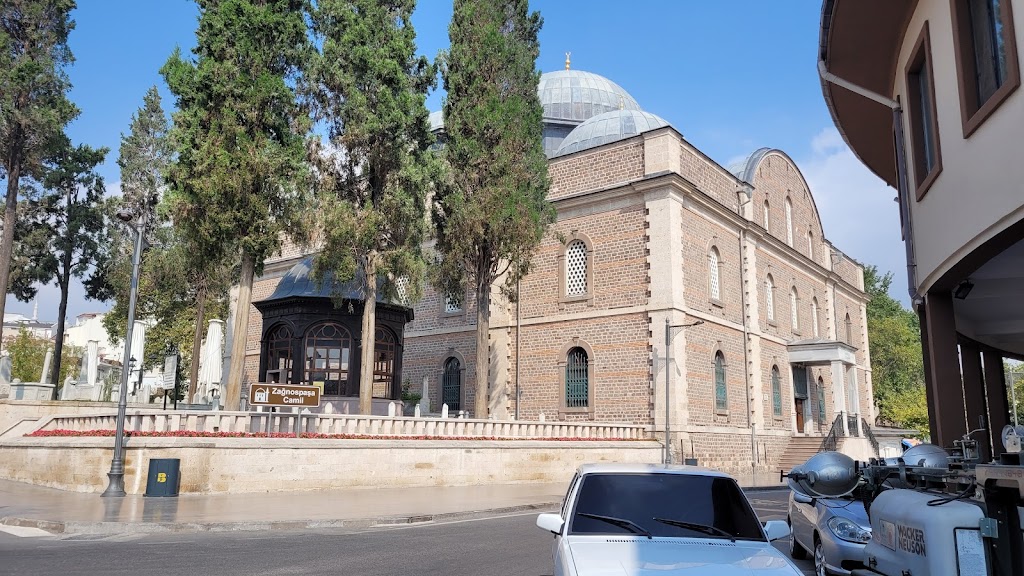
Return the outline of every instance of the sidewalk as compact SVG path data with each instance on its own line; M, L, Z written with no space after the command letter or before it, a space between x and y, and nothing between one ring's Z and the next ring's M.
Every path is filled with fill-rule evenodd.
M146 498L137 494L119 498L101 498L99 494L69 492L0 479L0 524L38 528L54 533L77 534L107 534L320 528L365 528L384 525L478 518L518 512L552 510L559 505L566 489L565 484L525 484L480 486L370 489L305 492L283 492L248 494L183 495L173 498Z

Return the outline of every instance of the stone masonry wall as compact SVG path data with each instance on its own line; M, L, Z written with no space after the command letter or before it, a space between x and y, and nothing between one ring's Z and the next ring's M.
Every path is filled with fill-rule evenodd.
M642 140L634 138L613 145L603 146L598 149L552 160L548 169L551 185L548 198L553 200L580 192L603 189L614 185L638 180L644 176L644 148Z

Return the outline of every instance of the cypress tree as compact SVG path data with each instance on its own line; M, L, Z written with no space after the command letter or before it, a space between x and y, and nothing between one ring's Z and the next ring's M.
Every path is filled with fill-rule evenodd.
M161 71L177 101L172 138L177 156L168 174L168 183L175 207L174 221L195 249L194 258L218 262L231 254L240 264L239 292L233 327L230 366L223 395L227 410L239 408L253 280L261 271L265 259L279 249L283 238L299 236L303 227L304 187L306 115L298 105L294 85L309 52L304 0L197 0L200 11L194 62L186 60L176 50Z
M538 34L543 22L538 12L529 12L527 0L456 0L449 30L451 44L441 73L447 94L443 109L446 137L444 152L451 171L450 185L438 191L434 215L437 228L437 245L441 258L438 288L459 301L470 285L477 307L475 417L484 418L495 400L489 397L489 327L491 284L504 275L504 293L511 299L516 282L529 270L530 258L556 214L546 199L549 183L542 143L542 109L537 93L539 77L535 62L539 53Z
M364 305L362 315L359 394L361 414L371 413L378 284L388 297L395 298L399 279L408 286L405 298L415 298L424 270L421 246L426 228L426 197L437 178L439 164L430 148L433 142L425 101L427 92L435 85L436 69L423 57L416 57L415 32L410 20L416 0L319 0L310 14L314 32L322 48L310 64L307 77L316 120L324 123L327 140L313 147L323 225L323 247L315 259L314 272L321 280L327 271L342 282L361 276Z

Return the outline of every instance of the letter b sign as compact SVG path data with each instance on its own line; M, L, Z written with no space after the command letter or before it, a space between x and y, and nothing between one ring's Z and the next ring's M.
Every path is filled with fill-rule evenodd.
M161 472L157 474L157 482L161 483L165 483L167 481L167 477L166 473L162 472Z

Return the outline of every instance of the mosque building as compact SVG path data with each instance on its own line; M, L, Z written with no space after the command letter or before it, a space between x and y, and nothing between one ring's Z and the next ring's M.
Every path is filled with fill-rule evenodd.
M721 166L687 141L675 127L642 107L625 89L598 74L570 69L542 74L538 90L543 109L543 138L557 219L534 255L531 273L520 282L518 306L493 289L490 328L490 414L496 419L620 422L646 425L661 439L668 419L675 461L691 458L736 474L750 471L751 463L772 466L818 446L831 429L850 436L864 435L874 415L862 266L827 241L811 190L796 164L784 151L762 147L734 167ZM337 411L356 411L362 302L354 291L340 309L331 304L329 286L319 290L309 277L311 255L286 246L254 284L244 381L324 382L324 399ZM375 349L375 412L382 413L406 381L417 391L426 383L431 410L473 411L476 351L474 298L448 298L426 285L422 299L410 306L379 300ZM442 114L431 114L432 128L443 135Z

